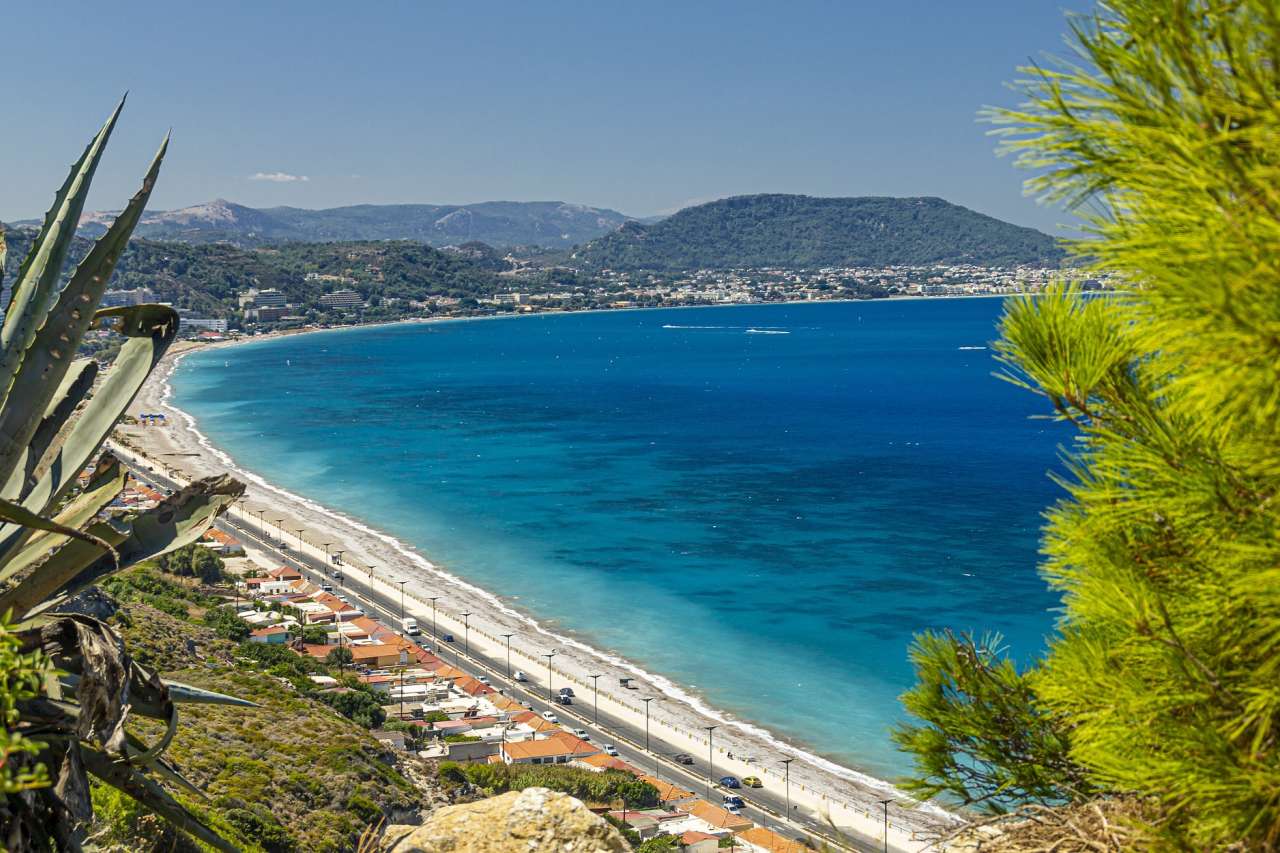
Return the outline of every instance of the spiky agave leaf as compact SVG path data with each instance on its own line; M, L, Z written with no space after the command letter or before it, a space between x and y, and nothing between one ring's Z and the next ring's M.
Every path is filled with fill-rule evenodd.
M120 565L128 566L158 556L197 541L222 511L243 494L244 486L227 475L195 481L132 519L99 522L88 527L89 532L115 547L120 556ZM64 540L63 544L34 570L30 571L14 586L0 593L0 609L10 609L19 614L33 614L53 610L63 601L118 568L103 548L78 540Z
M94 358L77 359L66 374L23 452L22 460L14 468L0 493L0 497L12 500L20 500L26 490L34 485L39 474L43 472L42 464L48 451L80 405L87 399L99 372L98 362Z
M168 305L141 305L101 310L94 316L114 320L116 330L128 336L108 376L72 425L55 439L44 472L22 500L23 507L37 514L46 514L74 483L77 475L89 463L175 337L179 322L176 312ZM31 529L16 525L0 527L0 564L11 557L30 537Z
M71 169L68 177L59 191L39 233L19 272L0 334L0 405L9 399L14 378L28 350L51 307L60 275L99 161L124 104L123 99Z
M13 377L8 400L21 401L22 405L0 405L0 481L6 480L18 463L39 423L29 416L31 408L42 412L52 399L71 363L72 356L95 317L94 310L104 294L115 267L150 196L168 145L167 136L155 156L138 191L74 272L46 316L42 317Z

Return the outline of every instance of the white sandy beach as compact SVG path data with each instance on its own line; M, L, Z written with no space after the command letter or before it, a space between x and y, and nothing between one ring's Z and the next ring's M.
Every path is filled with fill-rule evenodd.
M666 742L669 752L707 753L705 726L719 725L714 734L716 772L760 776L773 791L782 789L783 758L791 757L791 799L800 809L824 816L837 828L874 840L884 836L880 801L891 797L889 846L896 850L919 851L950 817L934 806L909 808L910 799L887 784L786 743L766 730L711 708L701 698L614 655L605 654L572 637L549 630L496 595L470 584L397 540L359 521L323 507L323 495L305 497L291 494L240 468L199 432L193 419L170 403L168 379L177 359L191 348L178 345L155 372L128 412L165 412L170 423L163 427L122 426L118 432L124 443L176 478L185 479L229 472L247 484L246 498L235 511L241 519L258 526L258 510L266 509L268 519L284 518L291 546L297 541L292 531L300 529L308 550L323 557L322 542L344 551L343 562L362 579L370 577L398 597L400 587L390 580L408 578L406 608L425 628L431 624L432 608L426 598L439 595L437 614L440 631L463 635L463 622L457 615L468 611L472 647L495 660L506 659L504 634L513 633L512 665L545 685L546 651L555 648L555 685L572 684L584 702L591 694L589 674L601 672L600 710L644 726L644 709L637 696L661 696L664 700L652 703L650 720L654 738ZM620 677L635 677L641 690L629 691L618 687Z

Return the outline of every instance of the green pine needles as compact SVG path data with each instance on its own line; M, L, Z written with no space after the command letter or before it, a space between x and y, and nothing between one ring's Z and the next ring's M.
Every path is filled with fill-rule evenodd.
M1021 674L992 647L963 636L923 635L911 651L920 682L903 699L918 722L901 727L896 739L918 759L912 789L998 809L1024 803L1066 803L1101 797L1140 801L1151 822L1142 833L1152 847L1275 850L1280 844L1280 378L1280 10L1274 0L1116 0L1071 23L1076 62L1032 69L1019 85L1029 101L1019 109L990 111L1008 150L1033 172L1032 191L1082 212L1092 236L1071 246L1087 267L1121 271L1134 283L1131 293L1091 300L1070 287L1008 304L997 349L1005 378L1045 397L1054 415L1077 426L1062 500L1047 513L1041 572L1063 598L1064 612L1044 658Z

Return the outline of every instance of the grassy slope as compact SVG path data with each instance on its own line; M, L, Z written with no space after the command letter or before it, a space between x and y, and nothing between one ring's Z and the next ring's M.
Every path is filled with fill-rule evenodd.
M263 707L254 709L183 705L177 736L165 755L179 771L208 795L206 803L184 795L183 799L247 849L316 851L350 849L361 830L386 814L417 809L424 797L398 768L391 755L362 728L324 705L300 695L288 682L235 661L233 645L196 621L201 609L190 603L191 620L180 619L137 601L124 604L114 620L137 659L175 680L252 700ZM117 799L101 793L94 797L100 812L114 842L125 846L145 840L160 849L170 849L165 839L144 831ZM160 731L137 720L130 728L150 742ZM127 838L129 827L138 825L142 838Z

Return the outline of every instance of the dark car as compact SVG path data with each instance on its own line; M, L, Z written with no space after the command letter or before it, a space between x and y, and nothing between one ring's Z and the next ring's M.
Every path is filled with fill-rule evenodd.
M731 805L740 809L745 807L745 802L741 796L733 795L725 795L723 798L723 802L726 806Z
M557 701L558 702L563 705L573 705L572 697L568 695L562 694L556 697Z
M558 692L562 696L572 697L576 695L575 694L572 688L568 687L561 687Z
M443 642L454 643L455 641L454 636L451 634L447 634L443 635Z
M735 776L726 776L719 779L719 784L724 787L730 789L738 789L742 787L740 782Z
M673 756L673 760L683 765L692 765L694 762L693 758L687 753L680 753Z

